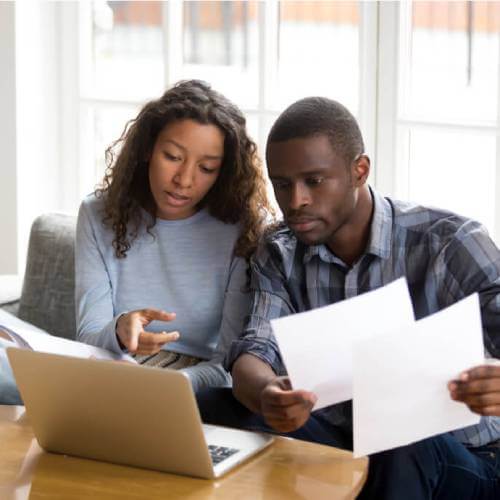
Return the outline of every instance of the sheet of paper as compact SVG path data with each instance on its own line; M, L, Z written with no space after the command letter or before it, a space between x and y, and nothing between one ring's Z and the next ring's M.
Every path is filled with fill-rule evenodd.
M319 397L314 410L352 399L352 350L353 342L360 338L376 336L398 328L403 328L412 325L415 321L406 279L402 278L375 290L335 304L270 321L293 387L314 392Z
M446 384L462 371L484 362L481 320L478 295L474 294L450 307L416 322L411 328L392 332L383 336L361 339L356 342L353 354L354 368L353 391L354 456L358 457L412 443L428 437L471 425L479 422L479 417L468 410L464 404L451 400Z
M92 357L99 359L110 360L125 360L133 363L137 363L132 357L124 353L122 354L114 353L105 349L93 346L83 343L50 335L46 332L4 311L0 311L0 329L7 333L19 347L30 348L36 351L87 358Z

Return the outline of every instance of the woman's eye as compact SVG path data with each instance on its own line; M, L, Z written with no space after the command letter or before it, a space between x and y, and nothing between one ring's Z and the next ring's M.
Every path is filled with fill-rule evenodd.
M165 158L171 161L179 161L180 159L180 157L179 157L167 152L164 152L164 154Z
M205 165L200 165L200 167L201 171L208 174L212 173L216 171L216 168L212 167L204 166Z

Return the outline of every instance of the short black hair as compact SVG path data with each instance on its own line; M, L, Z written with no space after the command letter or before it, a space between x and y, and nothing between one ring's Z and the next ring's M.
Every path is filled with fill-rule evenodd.
M324 135L328 137L334 151L349 165L357 156L364 153L364 143L359 126L355 118L346 107L336 101L323 97L308 97L295 102L282 112L272 127L267 139L266 152L267 158L269 146L273 143L287 141L293 139Z

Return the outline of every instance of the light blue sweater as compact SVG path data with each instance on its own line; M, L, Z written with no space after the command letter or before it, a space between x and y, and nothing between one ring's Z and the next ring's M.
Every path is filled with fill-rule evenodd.
M170 221L157 219L150 236L143 227L124 258L118 259L112 246L113 232L102 223L102 200L90 195L81 204L78 217L75 254L77 335L78 340L119 352L120 348L115 331L117 318L123 313L149 307L176 313L176 319L169 323L154 321L146 329L150 331L180 331L180 340L165 346L167 350L201 358L207 361L184 370L190 377L195 390L204 386L225 385L230 383L230 377L221 365L225 352L234 338L240 335L244 318L248 314L249 294L245 292L246 262L233 256L233 248L238 236L238 226L222 223L203 210L186 219Z

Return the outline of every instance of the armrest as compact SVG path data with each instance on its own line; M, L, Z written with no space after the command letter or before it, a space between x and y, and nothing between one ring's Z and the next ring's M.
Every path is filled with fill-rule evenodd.
M17 275L0 275L0 308L1 308L13 314L17 315L22 288L22 278Z

